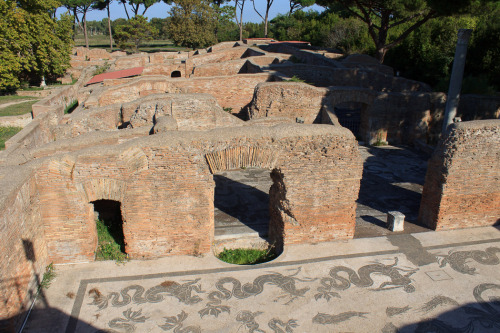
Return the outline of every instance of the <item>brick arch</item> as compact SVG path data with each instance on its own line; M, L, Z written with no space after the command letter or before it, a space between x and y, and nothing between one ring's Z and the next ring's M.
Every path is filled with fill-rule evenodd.
M83 186L86 196L87 201L90 202L103 199L108 200L112 200L122 202L125 196L126 182L118 180L110 179L92 179L92 180L85 182Z
M335 105L350 102L362 103L368 105L372 105L374 101L379 94L369 89L350 87L343 87L341 88L335 88L331 89L326 99L329 104L334 107Z
M237 147L233 148L229 148L208 153L205 156L208 165L211 173L214 174L221 171L227 170L238 169L244 167L255 167L272 169L276 166L280 153L278 150L265 149L258 147Z

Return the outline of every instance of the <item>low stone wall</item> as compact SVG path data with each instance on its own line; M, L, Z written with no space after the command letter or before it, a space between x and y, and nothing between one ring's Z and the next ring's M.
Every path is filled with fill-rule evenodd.
M385 74L381 72L355 68L334 68L330 67L305 64L277 64L269 66L273 70L278 71L290 77L295 76L306 82L319 87L342 86L360 87L382 92L430 92L431 90L427 84L420 82L406 79Z
M419 217L419 222L435 230L443 230L500 224L500 120L481 120L451 124L444 138L439 144L429 162L421 203Z

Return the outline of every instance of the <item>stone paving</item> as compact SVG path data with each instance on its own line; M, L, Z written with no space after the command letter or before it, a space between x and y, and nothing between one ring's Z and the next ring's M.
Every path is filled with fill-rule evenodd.
M442 232L428 232L307 245L289 246L281 256L272 262L254 266L240 266L225 264L209 254L202 257L179 256L147 261L132 261L123 265L107 262L56 266L57 277L40 298L25 327L25 332L92 332L101 331L124 332L479 332L498 332L500 328L500 229L492 227Z
M253 266L238 266L221 262L210 253L200 257L178 256L146 261L135 260L122 265L106 262L56 266L57 276L50 288L41 292L24 330L30 332L288 332L500 332L500 227L489 227L440 232L433 232L415 224L426 167L425 157L409 150L396 147L360 147L360 151L365 161L363 179L358 202L356 237L383 236L314 244L288 246L280 257L271 262ZM215 237L247 234L266 236L268 189L271 184L268 169L250 169L223 172L215 176L216 186ZM384 228L388 210L398 210L406 215L405 233L392 233Z

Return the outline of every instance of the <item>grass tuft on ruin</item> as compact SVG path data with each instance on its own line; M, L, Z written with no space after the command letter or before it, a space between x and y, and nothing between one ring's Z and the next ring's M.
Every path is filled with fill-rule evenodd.
M250 265L262 263L275 259L277 256L274 251L273 248L260 250L258 249L226 249L225 247L223 251L219 253L217 257L221 260L228 263L242 265Z
M6 149L5 148L5 142L8 140L20 131L23 129L20 127L0 127L0 150Z
M127 259L127 255L123 252L124 244L120 244L113 235L115 231L112 225L106 223L99 219L96 221L96 225L98 237L98 246L96 250L96 260L114 260L118 262L125 262Z

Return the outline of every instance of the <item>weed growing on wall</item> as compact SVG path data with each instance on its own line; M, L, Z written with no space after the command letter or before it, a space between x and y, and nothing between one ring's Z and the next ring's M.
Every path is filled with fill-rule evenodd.
M52 281L56 276L55 269L52 263L47 266L41 282L40 284L40 288L47 289L50 285Z
M96 220L96 225L98 237L98 246L96 252L96 260L114 260L118 262L123 262L127 260L127 255L121 251L121 245L117 243L112 234L110 229L104 222L100 220Z
M277 257L273 249L273 248L261 250L257 249L228 249L224 248L224 249L218 256L219 259L228 263L234 264L245 265L249 265L261 263L269 261L274 259Z
M74 100L69 104L67 105L64 111L64 114L69 114L73 112L79 104L78 105L78 100Z

